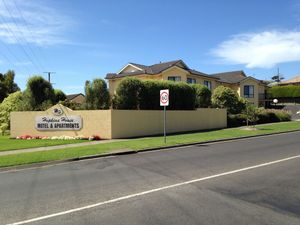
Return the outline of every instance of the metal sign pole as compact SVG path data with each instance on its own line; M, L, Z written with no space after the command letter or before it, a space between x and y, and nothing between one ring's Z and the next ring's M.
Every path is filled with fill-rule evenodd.
M169 89L164 89L166 90L160 90L160 106L163 106L164 108L164 117L163 115L164 119L163 125L164 127L164 143L166 143L166 106L169 106Z
M164 106L164 143L166 143L166 106Z

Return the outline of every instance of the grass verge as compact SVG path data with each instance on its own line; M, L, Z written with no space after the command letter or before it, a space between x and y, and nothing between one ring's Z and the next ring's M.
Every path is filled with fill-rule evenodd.
M137 139L126 141L109 143L90 146L78 147L40 152L25 153L3 156L0 157L0 167L3 167L42 162L75 158L97 154L102 154L124 149L141 150L149 148L163 147L184 144L199 142L210 141L221 139L244 137L256 135L268 134L296 130L300 130L300 122L286 122L282 123L258 125L259 130L252 131L236 128L224 129L213 131L200 132L187 134L171 135L167 137L167 144L163 144L163 137L156 137Z
M44 140L40 139L34 140L24 140L14 139L10 139L9 136L0 136L0 151L5 151L23 149L30 148L43 147L61 145L77 143L80 143L85 141L87 140Z

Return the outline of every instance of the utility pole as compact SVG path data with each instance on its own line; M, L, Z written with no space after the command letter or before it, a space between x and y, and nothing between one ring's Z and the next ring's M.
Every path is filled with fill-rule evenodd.
M55 72L43 72L48 74L48 82L51 83L51 74L55 74Z

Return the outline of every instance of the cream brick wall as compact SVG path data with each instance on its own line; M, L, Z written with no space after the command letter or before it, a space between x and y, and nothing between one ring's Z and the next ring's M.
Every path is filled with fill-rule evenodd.
M59 136L64 135L73 136L84 135L82 136L100 135L103 139L120 138L124 138L162 134L163 130L163 110L83 110L73 111L60 105L53 106L55 107L60 107L64 111L64 115L68 116L73 115L77 115L82 117L82 129L78 131L39 131L35 129L35 118L38 116L53 116L52 112L52 108L43 112L11 112L11 137L15 138L15 137L27 134L31 135L54 136ZM227 114L225 109L214 109L206 108L204 109L200 109L188 111L167 111L167 132L170 133L191 131L211 129L222 128L227 127Z
M112 110L112 138L121 138L141 136L154 135L158 135L163 133L163 110ZM211 129L214 129L227 127L227 113L225 109L216 109L205 108L189 111L167 111L167 132L171 133Z
M106 140L111 138L111 110L79 110L73 111L61 105L57 105L55 106L61 108L64 112L64 116L78 115L82 117L82 124L83 128L78 131L40 131L35 129L35 118L38 116L53 116L52 111L53 107L50 109L46 111L15 112L11 112L11 137L15 137L27 134L31 135L52 136L63 136L61 135L76 136L82 135L84 136L99 135Z

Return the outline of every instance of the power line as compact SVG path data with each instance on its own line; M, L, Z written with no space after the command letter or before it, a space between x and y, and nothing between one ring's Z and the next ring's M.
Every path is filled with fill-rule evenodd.
M41 71L41 67L40 69L37 65L32 59L29 55L26 50L22 44L22 40L21 42L20 40L14 32L10 27L8 22L4 20L3 19L4 23L4 24L9 32L12 34L15 39L15 40L19 45L21 48L21 49L27 58L37 70L37 71ZM3 2L5 7L9 13L12 18L13 18L12 15L6 5L5 1L3 0L1 1Z
M17 55L15 55L15 53L11 50L9 46L3 43L3 41L0 42L5 46L5 47L8 53L9 51L10 55L12 55L17 61L21 61ZM8 56L9 55L5 55L3 50L3 53L1 50L1 54L5 57L7 61L13 65L17 65L13 62L12 62ZM24 67L30 75L31 72L28 67L24 66L26 67Z
M31 29L30 29L28 24L24 17L22 12L17 5L15 1L16 0L13 0L13 1L15 8L18 12L20 16L23 21L28 32L31 33ZM44 63L43 65L43 60L42 60L36 56L36 55L30 46L31 45L28 45L30 49L32 52L32 53L35 57L40 63L40 64L45 71ZM41 49L38 45L36 48L37 49L38 49L40 53L41 56L45 59L45 58ZM24 39L26 40L27 44L29 43L25 37Z

